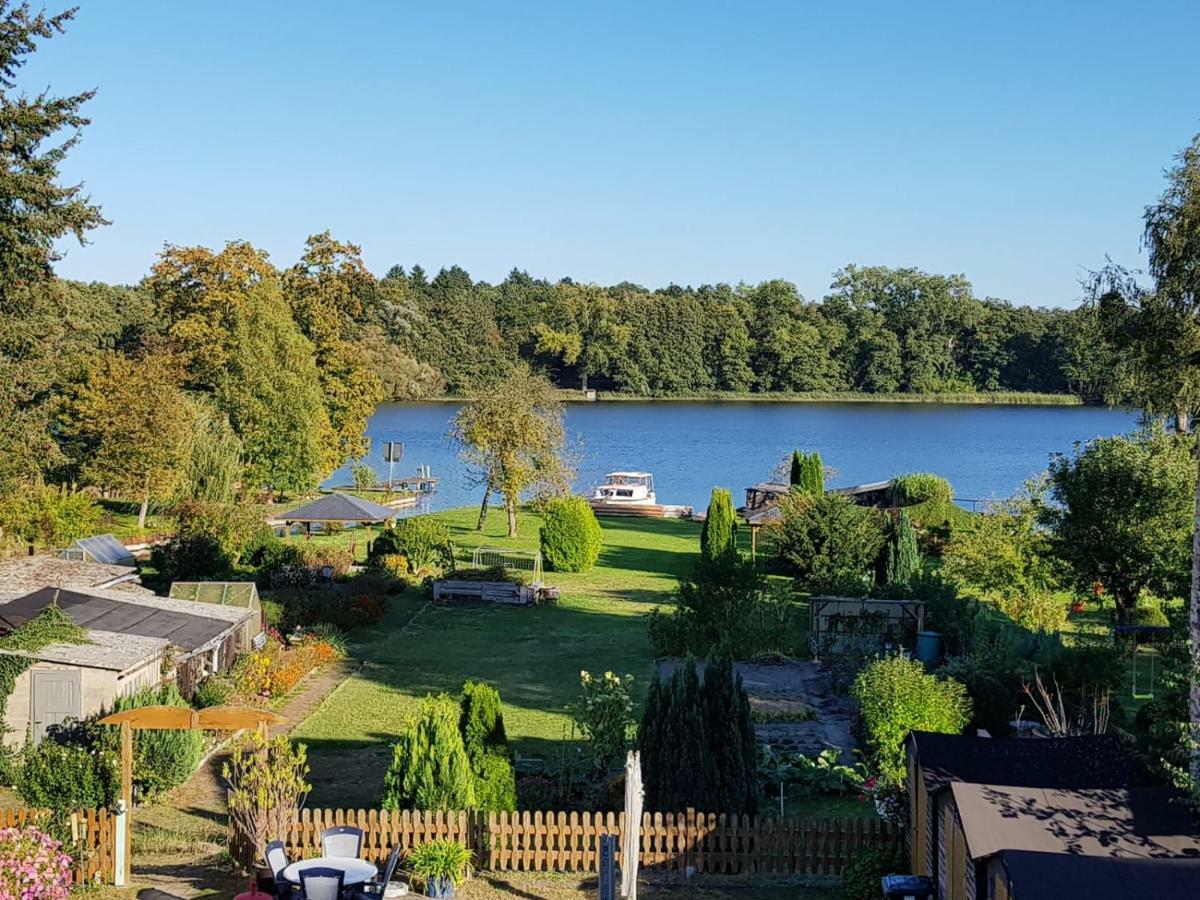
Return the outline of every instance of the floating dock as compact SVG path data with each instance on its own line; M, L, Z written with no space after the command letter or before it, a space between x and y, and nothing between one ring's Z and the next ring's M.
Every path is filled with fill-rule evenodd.
M623 517L668 518L689 518L694 514L691 506L674 505L613 503L594 501L589 501L596 516Z

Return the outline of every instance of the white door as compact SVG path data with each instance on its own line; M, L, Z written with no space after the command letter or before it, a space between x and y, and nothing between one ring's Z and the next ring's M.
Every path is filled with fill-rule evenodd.
M32 733L34 744L39 743L49 726L60 724L69 719L80 719L82 714L81 693L81 671L77 670L33 670L32 675Z

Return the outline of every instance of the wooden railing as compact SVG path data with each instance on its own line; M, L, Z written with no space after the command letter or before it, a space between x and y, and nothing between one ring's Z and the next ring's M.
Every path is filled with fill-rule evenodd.
M473 850L477 867L495 871L598 872L600 834L624 834L624 814L564 812L464 812L305 809L284 840L292 859L319 856L321 831L335 825L351 825L364 830L364 858L383 861L397 843L404 851L433 838L458 840ZM640 865L649 870L682 871L689 867L700 873L732 873L840 875L858 848L869 846L898 846L901 837L896 827L879 819L803 819L688 813L644 813L641 825Z
M62 849L72 857L71 874L73 884L112 883L115 875L116 816L106 809L76 811L69 818L70 838ZM44 825L54 815L49 810L25 808L0 808L0 828Z

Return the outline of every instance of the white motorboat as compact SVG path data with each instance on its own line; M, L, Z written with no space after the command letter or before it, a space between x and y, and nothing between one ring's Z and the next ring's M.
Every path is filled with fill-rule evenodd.
M613 472L606 475L603 483L594 490L591 500L593 505L614 506L657 506L652 474L643 472Z

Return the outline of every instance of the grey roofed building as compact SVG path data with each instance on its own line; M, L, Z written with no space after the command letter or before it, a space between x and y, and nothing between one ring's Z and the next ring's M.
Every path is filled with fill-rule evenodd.
M234 628L239 621L253 614L249 610L226 607L211 607L238 612L237 616L212 616L201 613L209 606L180 601L188 608L181 610L149 602L129 602L125 597L118 600L95 594L47 587L0 605L0 633L17 628L34 618L53 604L57 604L64 614L77 624L92 631L163 639L184 651L192 651L204 647Z
M393 520L397 515L397 510L348 494L336 492L326 495L276 517L286 523L313 523L336 522L379 523Z
M138 564L134 556L113 534L105 534L79 539L57 554L63 559L85 561L132 568Z
M1179 792L1171 788L1095 789L1070 790L973 784L957 782L950 787L970 858L977 862L1002 851L1021 850L1093 856L1141 858L1166 857L1200 858L1200 833Z
M123 596L134 594L153 596L152 592L140 585L138 571L119 565L41 555L18 557L0 560L0 603L48 586L91 590L100 589L117 592Z

